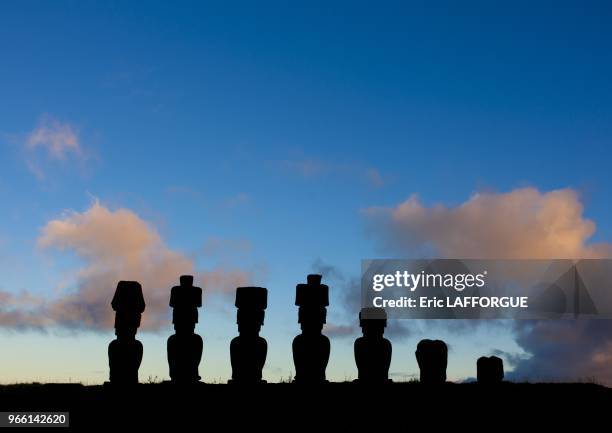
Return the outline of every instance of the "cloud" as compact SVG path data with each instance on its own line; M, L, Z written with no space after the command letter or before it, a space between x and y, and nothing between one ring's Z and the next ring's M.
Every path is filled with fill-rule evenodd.
M612 243L589 243L596 229L595 223L584 217L582 204L576 191L569 189L542 192L534 188L523 188L504 193L486 193L476 194L455 208L438 205L426 207L414 196L394 207L372 207L364 211L370 233L379 240L385 250L402 253L407 256L427 252L435 256L454 258L506 258L510 259L551 258L595 258L612 257ZM515 367L509 377L520 380L570 380L593 378L612 385L612 320L580 320L513 321L513 332L517 343L529 356L505 356L508 363Z
M300 175L307 178L325 174L332 170L333 166L318 159L310 158L303 158L305 159L293 160L284 160L280 162L281 166L289 171Z
M380 240L387 249L403 252L414 250L434 252L441 257L458 258L586 258L612 256L612 244L587 244L589 239L595 231L595 223L583 217L583 207L576 192L570 189L563 189L546 192L541 192L534 188L522 188L506 193L482 193L473 195L470 199L456 207L437 205L430 207L423 206L415 195L395 207L371 207L364 211L371 232Z
M532 356L515 360L515 369L508 375L511 380L553 381L594 380L608 385L612 385L612 323L608 320L591 320L523 321L516 321L514 329L517 344Z
M44 149L51 159L64 160L70 154L81 157L83 153L78 136L78 134L74 127L68 123L63 123L52 117L48 116L43 116L38 125L28 136L25 144L27 149L32 150L40 148Z
M341 338L343 337L354 338L356 331L356 327L348 325L337 325L330 323L326 323L324 327L324 333L328 336L334 338Z
M205 257L218 256L226 257L238 254L242 254L250 252L252 249L252 245L250 241L246 239L225 239L213 236L207 238L202 247L202 253Z
M208 289L209 294L211 291L225 293L233 293L237 287L249 285L248 284L251 279L251 275L243 270L234 268L230 269L222 267L218 267L211 270L203 272L197 272L198 280L201 281L203 287ZM168 288L166 288L166 298L168 295Z
M207 194L206 193L192 187L179 185L173 185L165 187L163 191L171 198L184 198L191 202L191 206L197 206L211 212L229 212L246 209L255 203L254 197L245 192L241 192L222 198L218 200Z
M40 180L46 179L46 175L43 165L47 160L60 162L64 162L71 158L81 161L86 160L86 153L81 143L77 129L69 123L60 121L49 115L45 115L41 117L36 128L32 132L28 133L24 143L24 147L26 152L26 164L29 170Z
M374 168L370 168L365 171L365 175L367 180L371 186L378 188L382 187L385 185L385 181L379 170Z
M378 169L370 167L365 167L361 164L356 163L344 162L338 163L325 161L317 158L301 158L303 159L285 160L279 161L279 166L286 171L308 179L314 179L336 175L353 180L357 180L375 188L381 188L387 183L385 178Z
M76 288L53 299L48 299L29 295L20 302L15 296L5 293L1 294L5 301L0 312L0 326L20 329L59 326L74 329L110 329L113 324L113 312L109 305L118 280L136 280L142 283L147 307L143 316L142 329L155 331L168 323L168 300L170 287L176 285L181 274L195 274L196 280L207 290L226 292L246 283L249 278L249 274L239 269L218 268L206 271L195 271L193 262L185 255L168 247L153 226L128 209L111 210L96 201L84 213L68 212L60 218L47 223L43 228L38 241L39 247L74 253L84 264L75 271Z
M323 275L323 282L331 287L330 294L337 301L332 303L332 305L341 307L330 311L325 329L326 335L333 338L353 338L360 334L359 319L359 313L361 309L361 283L360 278L346 275L338 268L331 264L325 262L319 258L312 265L313 272ZM406 321L396 320L388 322L387 328L385 332L386 335L397 340L402 339L411 335L413 328L409 328Z
M251 196L246 193L242 192L227 199L222 202L222 207L226 208L231 209L241 206L248 205L253 201Z
M333 265L325 262L319 258L314 261L311 267L313 272L322 275L322 282L330 286L330 297L337 301L331 300L331 306L336 305L341 307L338 309L329 309L325 331L326 335L333 338L342 338L355 337L359 331L358 315L360 310L360 282L359 278L352 278L345 275L340 269Z

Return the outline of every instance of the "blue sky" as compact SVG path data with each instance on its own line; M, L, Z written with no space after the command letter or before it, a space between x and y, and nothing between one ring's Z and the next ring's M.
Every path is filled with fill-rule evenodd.
M191 257L198 269L209 269L218 263L250 271L254 282L270 288L270 304L264 334L270 342L269 379L287 376L291 369L290 341L298 331L293 289L319 261L335 266L347 277L358 276L361 258L398 256L369 233L363 210L373 206L394 207L416 193L423 205L459 206L477 191L508 192L528 185L544 192L570 187L579 193L585 217L597 223L592 241L607 242L612 238L611 206L612 62L610 56L612 8L605 2L514 2L505 5L489 2L302 2L159 2L19 1L0 5L0 289L11 294L26 291L53 299L59 282L82 264L78 253L45 249L36 244L42 229L68 209L84 213L96 199L108 209L129 209L157 230L167 247ZM17 331L8 327L0 332L1 343L15 350L3 359L4 380L106 380L106 347L113 331ZM228 378L228 343L236 333L230 295L210 302L228 305L202 309L199 330L205 340L204 378ZM423 335L447 337L452 346L449 374L456 379L474 374L474 358L492 350L520 351L509 332L492 327L478 330L478 336L426 328ZM42 125L68 125L78 138L79 150L55 159L45 146L31 149L24 145ZM141 376L167 377L164 355L169 328L142 336L146 349ZM335 380L356 376L350 338L334 338L329 374ZM412 350L420 334L396 341L392 371L413 375L417 370ZM226 249L208 254L202 249L212 239L220 239ZM331 305L329 317L340 321L343 307ZM37 358L54 359L42 372Z

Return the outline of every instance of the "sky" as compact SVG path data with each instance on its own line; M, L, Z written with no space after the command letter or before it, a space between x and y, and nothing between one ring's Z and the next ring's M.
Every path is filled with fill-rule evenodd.
M135 278L143 283L147 306L139 336L145 347L140 381L168 379L165 343L172 331L167 298L180 273L193 273L206 294L197 330L204 337L204 355L200 370L204 380L222 382L230 378L229 341L237 334L233 293L238 285L263 285L270 290L263 335L270 346L264 377L273 382L292 376L291 340L299 331L294 287L313 272L321 272L331 292L327 331L333 342L327 378L340 381L357 377L352 345L360 330L350 301L359 296L358 282L362 259L418 256L507 258L612 257L612 178L608 173L612 159L611 8L607 2L202 2L4 1L0 7L0 201L0 382L102 382L108 379L107 344L114 338L110 302L117 280ZM388 335L393 344L392 377L399 381L419 374L413 352L420 338L443 338L449 345L449 379L460 380L475 376L476 357L500 353L518 379L593 379L612 384L612 324L600 322L520 323L407 322L390 325ZM556 368L545 365L550 355L562 360Z

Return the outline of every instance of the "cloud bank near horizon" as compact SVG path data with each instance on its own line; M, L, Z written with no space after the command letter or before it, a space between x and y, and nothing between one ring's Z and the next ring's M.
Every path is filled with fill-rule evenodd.
M372 207L364 210L369 232L377 240L384 251L411 256L426 253L448 258L533 259L566 258L612 258L612 243L588 243L596 229L596 224L583 216L583 206L576 191L569 188L543 192L535 188L523 188L504 193L477 193L455 208L438 205L425 207L415 195L394 207ZM521 358L506 356L507 362L515 368L508 376L517 380L572 380L593 378L612 385L612 320L580 320L514 321L512 331L516 342L531 357Z
M157 330L169 323L169 288L177 284L181 274L194 274L196 282L200 284L208 291L227 292L245 284L251 278L245 270L219 268L205 271L195 270L193 260L184 254L168 247L154 227L131 210L122 208L113 211L96 201L83 213L71 211L56 219L50 221L44 226L38 239L38 244L42 249L73 253L84 264L74 271L75 288L52 298L46 298L26 292L17 295L0 291L0 326L12 329L42 329L56 326L77 330L103 330L112 328L114 314L109 304L119 280L138 280L142 285L147 306L142 321L141 330Z

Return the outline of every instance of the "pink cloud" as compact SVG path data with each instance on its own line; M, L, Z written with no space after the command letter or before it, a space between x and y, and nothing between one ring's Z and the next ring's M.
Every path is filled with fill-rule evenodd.
M32 150L40 148L44 149L51 158L59 160L65 160L68 154L72 154L78 157L83 157L83 152L76 129L68 123L63 123L52 117L48 116L43 116L38 125L28 136L25 144L27 149Z
M589 243L596 229L596 223L583 216L583 206L576 191L569 189L542 192L534 188L522 188L505 193L478 193L456 207L437 205L426 207L414 195L396 206L367 208L364 212L373 235L378 238L386 249L409 256L428 249L436 256L454 258L529 259L534 258L612 258L612 243ZM530 356L525 358L508 356L515 369L507 376L515 380L560 380L595 379L607 384L612 384L612 336L612 322L608 320L568 320L522 321L514 321L512 331L517 343Z
M541 258L586 258L612 256L612 243L588 244L595 231L595 223L583 216L583 207L575 190L567 189L541 192L534 188L522 188L505 193L483 193L475 194L463 203L455 207L447 207L443 205L423 206L416 195L393 207L372 207L363 211L373 232L389 249L405 251L430 247L441 257L460 258L511 258L518 259Z
M0 312L0 325L15 328L62 326L71 328L110 329L113 323L113 312L109 305L118 280L136 280L142 283L147 307L143 316L142 329L157 330L168 323L168 304L170 288L178 283L178 277L183 274L195 274L196 280L206 290L226 292L246 283L250 275L243 270L219 268L205 271L195 271L193 261L182 253L168 247L153 226L128 209L111 210L97 202L84 212L69 212L45 225L38 240L39 246L46 250L56 250L74 253L84 264L73 272L76 289L51 299L22 295L18 298L4 293L0 294L6 301Z

